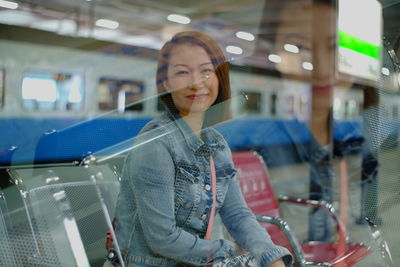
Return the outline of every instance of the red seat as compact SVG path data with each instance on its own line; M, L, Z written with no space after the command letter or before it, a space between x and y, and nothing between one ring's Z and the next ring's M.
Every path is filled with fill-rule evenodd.
M233 152L233 160L238 172L238 177L244 197L250 209L256 214L258 219L263 226L269 233L274 242L289 249L294 257L295 262L295 266L303 266L320 264L317 266L338 266L345 267L354 265L373 251L361 244L352 244L346 243L347 237L343 226L339 218L330 204L313 200L307 200L296 198L282 197L276 198L268 178L268 171L261 157L256 153L252 151L245 151L243 152ZM294 235L287 223L281 219L280 212L280 208L278 200L304 205L327 208L337 224L338 234L338 241L334 243L310 242L300 244Z

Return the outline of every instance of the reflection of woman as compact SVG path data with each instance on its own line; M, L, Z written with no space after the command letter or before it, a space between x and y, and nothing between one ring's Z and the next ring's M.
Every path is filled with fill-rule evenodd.
M267 19L279 13L279 23L275 25L264 25L264 29L273 27L275 31L274 42L277 53L283 61L276 66L284 78L305 81L310 84L311 107L310 118L308 124L310 136L306 145L299 134L300 130L295 127L287 127L287 133L291 138L294 145L286 150L273 151L266 149L261 152L265 158L272 158L276 161L281 160L280 164L290 162L290 158L298 157L300 161L309 163L309 198L314 200L330 202L334 200L334 183L338 178L334 171L333 156L343 157L359 149L363 138L355 137L352 133L348 133L338 141L332 136L336 126L332 118L333 92L334 88L343 88L351 90L352 82L351 77L337 79L336 66L335 62L337 37L336 28L336 18L337 14L336 1L328 0L315 0L311 1L305 0L270 0L264 14ZM314 241L332 241L332 234L331 219L329 214L325 209L315 208L310 211L309 218L309 228L308 239ZM369 156L363 159L362 174L364 180L372 181L371 177L377 173L377 160ZM296 46L298 54L287 50L287 45ZM364 101L372 99L365 92ZM306 62L312 68L303 68ZM298 173L293 171L294 178L298 178ZM364 138L370 138L367 134ZM290 170L287 166L286 171Z
M276 35L274 41L277 53L283 61L277 65L278 70L282 73L284 78L306 81L310 84L310 117L308 123L310 135L307 144L303 146L303 141L299 141L298 129L287 128L287 130L294 143L293 151L278 151L278 153L283 154L282 159L288 162L291 155L299 156L300 160L308 162L310 171L309 198L314 200L332 202L332 181L334 177L332 162L332 104L335 69L335 48L336 40L335 21L336 11L331 0L319 0L309 1L289 0L285 1L277 0L268 2L269 6L276 8L270 11L266 9L265 17L270 17L274 15L267 12L279 13L279 24L275 26ZM310 212L309 221L309 240L318 241L330 241L332 236L331 229L331 220L327 211L321 208L315 208ZM296 46L300 50L296 53L285 50L288 45ZM273 158L278 158L275 152L267 151L261 154L273 154ZM305 63L312 67L304 68Z
M279 23L264 27L264 29L272 26L275 34L273 41L275 45L276 53L282 60L276 66L284 78L304 81L310 85L310 111L308 125L309 135L306 143L300 135L299 129L288 127L287 132L293 141L293 147L275 152L275 150L262 152L268 163L268 158L278 159L277 153L281 155L282 163L287 165L291 158L308 163L309 173L305 174L310 177L309 188L309 198L314 200L332 202L333 198L332 183L335 177L332 164L333 140L333 123L332 112L333 88L339 84L335 78L336 12L335 1L327 0L288 0L268 1L266 12L263 15L267 18L279 15ZM331 219L328 212L321 208L315 208L310 211L309 218L309 240L318 241L330 241L332 237ZM299 51L288 50L288 46L294 47ZM347 87L347 84L341 84L342 87ZM297 173L292 174L297 178ZM274 13L269 13L271 9Z
M236 258L243 261L237 266L252 266L243 262L252 262L261 266L290 266L291 256L285 248L274 245L266 232L261 228L243 200L233 166L229 147L221 135L209 126L229 118L229 106L226 101L230 98L230 88L227 63L222 52L216 43L207 35L197 32L184 32L176 35L160 51L157 75L157 83L160 96L169 111L146 125L136 141L135 148L126 159L117 206L116 217L117 226L116 233L120 247L128 266L172 266L205 265L211 263L220 266L235 255L234 245L228 240L206 240L205 238L213 201L210 172L211 165L210 156L214 160L216 172L216 213L220 214L225 226L241 247L250 253ZM236 266L228 263L223 266Z

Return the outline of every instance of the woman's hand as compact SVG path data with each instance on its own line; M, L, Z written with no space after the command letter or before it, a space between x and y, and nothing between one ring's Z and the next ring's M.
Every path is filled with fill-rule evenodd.
M281 260L283 259L278 259L280 260L275 261L272 263L271 264L269 267L285 267L285 265L283 261Z

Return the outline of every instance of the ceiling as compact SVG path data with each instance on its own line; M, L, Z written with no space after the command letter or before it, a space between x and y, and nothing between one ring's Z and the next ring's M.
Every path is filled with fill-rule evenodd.
M227 37L235 30L244 30L256 33L262 11L264 0L168 0L161 1L153 0L115 0L111 1L103 0L24 0L19 2L18 10L8 10L4 9L0 11L0 23L13 24L35 28L70 35L84 37L91 37L107 39L126 39L130 37L133 45L136 37L138 41L145 42L140 37L157 40L161 43L172 34L180 30L192 28L209 32L217 32L220 37ZM113 20L119 22L118 31L108 31L95 26L95 21L101 18ZM193 22L188 26L167 21L167 16L172 13L188 16ZM161 44L152 44L155 48Z
M240 31L250 32L257 36L259 32L259 27L262 20L265 0L111 0L9 0L19 3L18 9L14 10L0 8L0 23L21 26L52 32L57 34L85 38L93 38L104 41L109 41L154 49L159 49L164 42L176 32L186 29L194 29L206 32L214 37L222 45L236 45L242 47L244 52L242 56L249 56L253 54L255 47L255 43L235 38L235 32ZM379 0L384 8L385 26L385 36L393 43L400 35L400 1L388 0ZM118 29L114 30L105 29L95 26L95 21L101 18L113 20L119 23ZM172 13L184 15L191 19L191 23L187 25L178 24L167 20L167 16ZM268 47L268 42L264 46Z

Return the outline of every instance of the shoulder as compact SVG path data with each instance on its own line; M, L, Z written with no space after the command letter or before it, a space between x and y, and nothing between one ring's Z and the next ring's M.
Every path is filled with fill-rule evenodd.
M150 161L155 160L159 157L164 158L171 154L173 147L169 134L173 126L173 121L162 115L156 118L155 118L146 124L134 139L134 142L126 158L125 162L129 162L129 166L135 166L141 162L146 161Z
M163 114L155 118L147 123L141 130L135 139L135 143L147 143L156 141L165 140L165 136L172 132L176 127L174 122L171 118L171 117L164 113Z
M223 135L217 130L216 129L211 127L212 128L207 128L208 134L211 138L213 143L220 145L228 149L229 149L228 143L227 142Z
M210 127L212 128L209 128L210 133L213 134L215 138L219 141L221 141L226 142L224 137L223 136L219 131L214 128Z
M148 122L141 130L139 133L139 135L141 135L147 132L152 131L156 131L160 132L164 131L168 128L172 126L173 122L173 121L165 112L157 117Z

